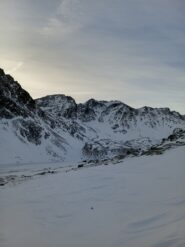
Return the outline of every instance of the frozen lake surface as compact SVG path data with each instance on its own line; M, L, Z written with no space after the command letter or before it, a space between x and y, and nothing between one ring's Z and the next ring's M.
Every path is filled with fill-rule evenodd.
M101 166L89 168L84 168L67 172L63 171L53 174L49 174L45 176L39 176L15 185L8 184L0 188L0 247L97 247L185 247L185 147L180 147L166 152L162 155L158 156L151 156L135 158L128 158L123 162L115 165ZM27 172L33 173L33 166L28 166L20 171ZM10 166L0 168L1 174L7 174ZM17 172L17 167L12 167ZM43 168L43 164L39 166Z

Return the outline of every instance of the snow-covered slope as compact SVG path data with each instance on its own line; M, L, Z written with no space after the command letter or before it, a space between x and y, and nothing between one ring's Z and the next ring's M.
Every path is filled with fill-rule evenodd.
M185 171L185 147L180 147L175 149L167 151L164 155L156 156L145 156L134 158L128 158L119 164L74 170L67 172L63 169L58 169L56 173L50 173L45 175L35 176L27 181L16 186L8 186L0 187L0 247L52 247L96 247L185 247L185 237L184 233L185 227L185 181L184 177ZM19 171L20 167L15 165L13 171ZM29 165L26 167L32 171L34 165ZM13 169L6 166L7 172Z
M16 163L50 161L55 159L63 159L65 152L68 145L63 137L59 135L53 130L55 126L54 121L36 106L35 102L27 92L10 76L4 74L3 70L0 70L0 140L0 163Z
M5 74L3 70L0 70L0 158L0 163L22 163L43 162L67 160L70 161L79 161L85 159L100 159L111 158L117 156L123 156L129 152L134 155L138 155L144 150L148 150L152 146L161 143L162 139L171 135L176 128L185 129L185 117L176 112L171 111L167 108L156 108L144 107L139 109L135 109L119 101L98 101L91 99L83 104L77 104L73 98L62 94L47 96L34 101L29 94L10 76Z

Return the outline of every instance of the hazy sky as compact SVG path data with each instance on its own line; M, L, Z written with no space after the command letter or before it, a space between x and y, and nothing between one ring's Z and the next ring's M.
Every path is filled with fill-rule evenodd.
M114 99L120 100L134 107L139 107L144 105L155 106L168 106L172 109L185 113L185 0L179 0L0 0L0 66L18 80L25 89L29 91L34 98L40 97L48 94L61 93L73 96L79 102L83 102L90 98L103 99L107 100Z

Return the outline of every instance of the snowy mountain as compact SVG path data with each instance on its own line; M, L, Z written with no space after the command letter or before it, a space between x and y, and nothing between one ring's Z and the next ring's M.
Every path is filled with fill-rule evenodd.
M0 155L0 163L23 163L44 162L59 161L63 160L70 161L93 160L99 160L115 158L123 158L128 155L139 155L151 149L152 147L168 141L169 135L181 136L177 138L182 138L185 128L185 116L180 115L178 112L172 111L168 108L156 108L146 107L135 109L119 101L99 101L91 99L83 104L77 104L73 98L62 94L48 96L34 100L31 97L10 75L6 75L2 69L0 69Z

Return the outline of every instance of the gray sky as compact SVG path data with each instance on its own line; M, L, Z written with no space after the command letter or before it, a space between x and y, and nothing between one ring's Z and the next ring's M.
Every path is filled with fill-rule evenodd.
M31 95L35 98L49 94L60 93L70 95L75 98L77 102L83 102L90 98L109 100L114 99L120 100L134 107L140 107L144 105L159 107L167 106L184 114L185 110L185 0L180 0L0 0L0 66L8 73L12 74Z

